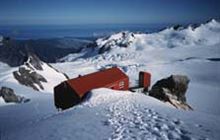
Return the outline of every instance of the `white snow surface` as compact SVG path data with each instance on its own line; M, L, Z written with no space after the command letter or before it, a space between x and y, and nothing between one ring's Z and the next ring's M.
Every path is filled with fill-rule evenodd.
M108 38L104 38L97 40L98 48L108 43L112 49L102 54L89 50L91 54L97 54L89 57L85 57L85 51L78 55L70 55L66 57L69 62L53 64L57 69L68 74L72 78L76 77L80 74L87 74L108 67L117 66L123 70L129 77L131 86L137 83L139 71L149 71L152 75L152 84L162 78L170 76L172 74L185 74L191 79L187 95L188 103L196 110L188 111L178 110L169 105L151 97L137 93L132 93L128 91L116 91L108 89L98 89L92 90L87 99L81 104L65 111L58 112L55 108L51 89L39 92L34 91L30 88L20 85L12 80L11 73L17 68L11 68L1 64L0 81L0 86L5 85L13 88L17 93L32 99L29 103L17 105L15 104L0 106L0 140L27 140L31 139L42 140L61 140L76 139L87 140L89 139L100 140L106 139L111 140L130 139L163 140L175 139L186 140L220 140L220 109L219 95L220 91L219 83L220 79L220 23L214 20L208 23L204 24L194 29L190 27L181 30L167 29L158 33L146 34L137 34L126 32L113 35ZM51 71L47 71L43 75L47 76L59 83L62 79L54 77ZM118 44L130 44L125 47L118 46ZM50 89L55 83L49 86Z
M43 90L44 92L53 93L53 88L61 82L67 80L65 76L63 75L64 74L57 71L53 68L52 68L46 64L44 62L42 66L43 68L43 70L36 70L35 68L35 71L47 79L47 82L45 83L43 83L44 90Z
M52 103L47 101L53 97L45 95L51 95L49 94L44 95L37 100L35 99L27 105L23 104L22 105L2 107L0 113L1 120L7 118L7 121L1 121L1 138L10 140L17 139L27 140L32 139L40 140L81 139L83 140L92 139L98 140L107 139L111 140L124 139L128 140L133 139L156 139L160 140L179 139L187 140L196 139L218 139L220 136L218 132L220 129L218 125L220 121L219 117L212 115L205 114L197 112L186 112L181 110L177 110L151 97L136 93L132 93L127 91L116 91L108 89L96 89L91 92L90 97L82 104L68 110L61 112L57 112Z

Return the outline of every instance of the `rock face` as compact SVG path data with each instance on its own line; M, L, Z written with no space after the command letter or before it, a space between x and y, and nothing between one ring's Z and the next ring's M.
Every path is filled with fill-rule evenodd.
M185 95L188 88L188 85L190 81L188 77L183 75L171 75L171 76L165 79L160 80L154 84L152 88L149 92L149 95L158 99L165 102L168 102L177 108L180 108L186 110L192 110L192 108L187 104Z
M34 67L35 69L39 70L43 70L42 66L43 64L41 60L34 54L33 53L29 53L27 62L25 62L26 65L30 68L31 68L30 65Z
M0 97L2 97L6 103L12 103L10 102L17 103L22 103L30 101L30 99L27 99L23 97L19 96L15 94L13 89L6 87L2 87L0 90Z
M41 83L42 82L47 82L47 80L41 75L37 73L25 68L26 67L19 67L19 70L14 72L13 73L13 74L15 78L20 84L31 87L35 90L39 91L39 88L43 90L44 89ZM36 86L37 84L38 86L38 87Z
M43 76L36 72L36 70L42 71L43 69L42 64L43 66L43 64L37 56L33 54L30 54L28 58L27 62L25 62L25 65L18 68L18 71L14 71L13 74L16 80L21 84L26 86L31 87L35 90L39 91L40 89L43 90L44 88L42 84L42 82L47 82L47 81Z
M25 86L30 87L35 90L38 91L52 92L53 91L53 87L58 83L64 80L68 79L68 76L63 73L60 72L54 68L50 65L40 60L35 54L31 53L29 53L28 56L27 61L17 69L17 70L13 72L13 77L11 77L20 83L20 84Z

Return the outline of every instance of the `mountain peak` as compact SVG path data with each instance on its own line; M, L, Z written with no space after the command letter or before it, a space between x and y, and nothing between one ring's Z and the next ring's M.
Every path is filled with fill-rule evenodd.
M29 53L27 58L27 62L26 60L25 65L29 67L29 68L33 68L37 70L43 70L43 66L42 68L43 63L38 57L38 56L33 53Z
M99 54L105 53L104 52L116 47L126 48L130 46L130 45L133 41L135 38L135 37L134 33L126 31L122 32L120 32L112 35L108 37L99 39L96 42L99 47L100 47Z

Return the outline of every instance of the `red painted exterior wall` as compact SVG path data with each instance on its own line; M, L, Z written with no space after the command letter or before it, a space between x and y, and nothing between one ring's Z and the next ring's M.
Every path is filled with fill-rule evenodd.
M139 75L139 86L142 87L146 88L150 87L151 83L151 74L147 72L140 72Z
M129 79L128 78L122 79L120 80L105 86L105 88L113 89L118 90L128 90L129 88Z

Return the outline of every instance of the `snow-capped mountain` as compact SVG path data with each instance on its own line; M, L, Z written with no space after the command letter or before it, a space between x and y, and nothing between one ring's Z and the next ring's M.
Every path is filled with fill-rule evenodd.
M83 49L81 53L75 54L71 54L61 59L63 62L74 61L77 59L92 57L95 56L96 58L98 54L104 58L109 57L109 53L112 52L112 57L117 54L121 54L122 57L125 51L139 52L157 50L170 48L183 47L189 48L192 47L197 47L199 50L201 46L213 46L218 45L220 41L219 34L220 23L214 19L204 24L200 24L202 25L196 27L189 25L188 27L175 29L175 27L168 28L156 33L147 34L143 33L134 33L126 31L127 32L120 32L112 35L108 37L102 38L96 40L96 46L92 46L92 48Z
M211 21L205 24L201 24L201 25L197 27L193 27L189 25L188 27L184 28L175 29L174 27L168 28L158 33L146 34L138 34L127 32L123 32L115 34L107 38L103 38L96 41L98 46L101 48L103 47L107 48L120 47L133 47L137 49L142 46L146 47L142 49L155 48L162 48L187 47L198 46L199 44L204 45L214 45L218 43L219 43L220 39L218 35L219 35L219 30L220 26L219 22L215 20L211 20Z
M83 49L79 54L71 54L63 58L64 63L60 63L52 64L53 67L66 74L71 78L97 71L101 69L116 66L120 68L129 76L130 86L137 84L139 71L149 71L152 75L152 86L156 81L174 74L180 74L187 75L190 79L189 87L187 91L187 101L194 109L194 111L184 111L175 109L175 108L152 97L128 91L116 91L108 89L97 89L93 90L85 101L81 104L65 111L59 112L55 109L53 98L53 94L45 94L52 93L53 86L66 79L64 75L58 72L45 63L40 62L41 70L34 64L30 63L30 58L27 64L20 66L26 70L37 73L45 78L47 82L39 81L43 88L38 85L34 84L40 91L33 90L33 87L21 85L14 77L13 72L17 71L20 76L19 67L13 68L1 63L0 68L0 86L7 86L13 88L16 93L31 99L28 103L17 105L8 104L0 107L0 138L4 140L23 139L43 139L47 140L70 139L107 139L111 140L118 139L156 139L160 140L169 139L178 139L182 140L189 139L220 139L219 131L220 117L219 87L220 75L219 71L220 67L220 22L213 20L205 24L195 27L190 26L185 28L169 28L157 33L153 33L149 34L124 32L118 33L106 38L101 38L96 41L96 45Z
M133 41L135 38L134 34L129 32L121 32L117 34L115 34L107 38L103 38L99 39L96 41L97 45L99 48L99 54L104 53L104 52L114 48L115 47L122 47L126 48L130 46L133 42Z
M26 62L22 65L18 67L13 68L9 71L5 75L1 77L1 86L6 86L10 87L10 85L19 85L21 89L24 86L32 89L38 91L44 92L53 93L53 87L63 81L67 79L66 75L58 71L48 64L43 62L34 54L29 54L29 55ZM17 88L11 87L12 88L13 88L16 92Z

